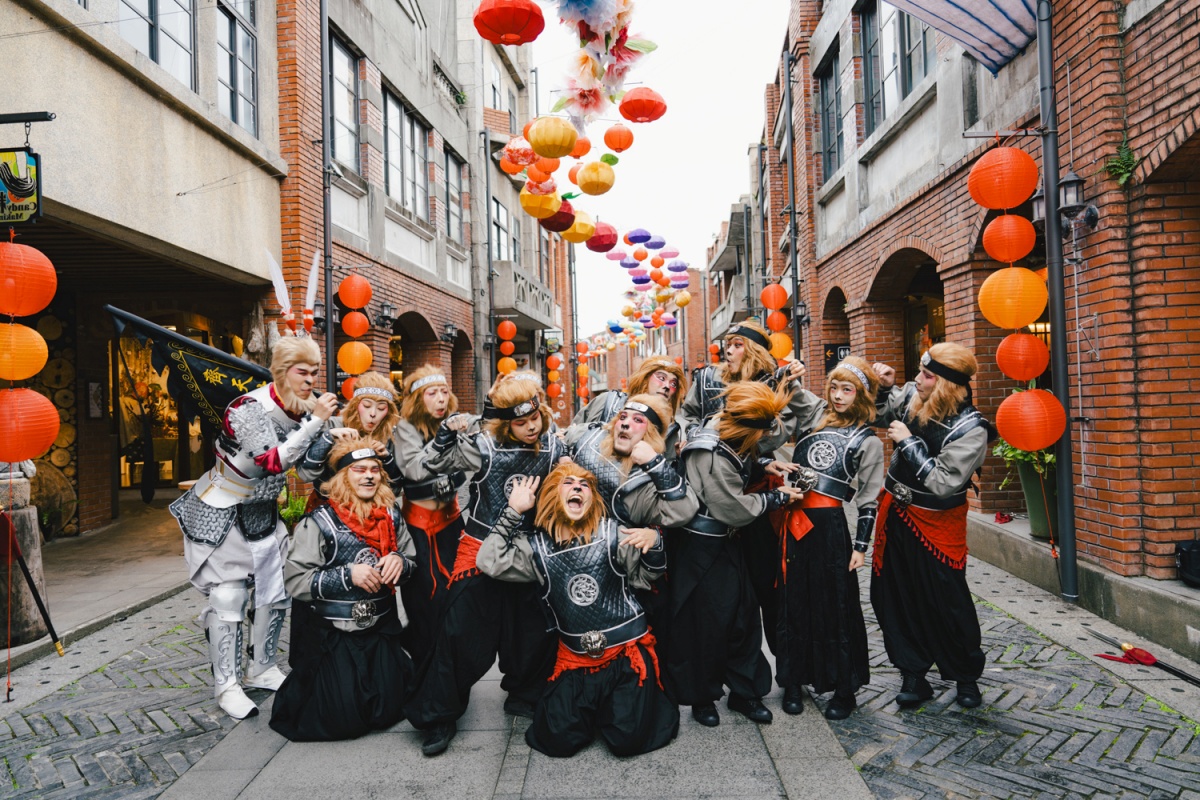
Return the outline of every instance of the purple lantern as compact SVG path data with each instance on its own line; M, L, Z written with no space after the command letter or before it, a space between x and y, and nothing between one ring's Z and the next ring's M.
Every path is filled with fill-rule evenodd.
M635 286L639 290L643 290L646 284L650 284L651 280L648 275L644 275L646 276L635 277L632 279Z
M684 275L682 278L677 278L670 281L670 285L672 289L686 289L689 285L689 279Z
M668 327L672 327L676 325L677 321L673 314L668 312L663 314L661 318L663 324Z
M637 244L645 243L651 239L652 235L644 229L637 228L626 234L627 241Z
M670 262L667 266L668 270L675 273L684 273L688 270L689 263L682 260L677 259Z
M666 245L665 238L655 235L649 238L643 245L649 250L660 250Z
M626 269L634 269L640 266L641 262L631 257L626 257L620 261L620 266Z

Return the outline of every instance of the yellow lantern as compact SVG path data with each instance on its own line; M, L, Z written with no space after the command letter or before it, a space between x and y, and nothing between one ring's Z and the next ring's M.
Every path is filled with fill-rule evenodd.
M551 217L559 211L563 200L556 194L537 195L530 192L526 189L522 189L520 193L520 204L525 212L536 219L545 219Z
M615 181L615 173L611 166L601 161L594 161L586 164L581 168L576 177L576 181L581 191L589 195L602 195L611 189Z
M527 139L535 153L546 158L560 158L570 155L575 146L578 134L573 125L565 119L558 117L539 117L529 126Z
M572 243L583 243L589 239L594 235L596 227L591 215L586 212L577 210L575 213L575 220L569 229L560 234L563 239Z
M792 352L793 344L791 337L784 333L777 332L770 334L769 340L771 344L770 353L776 359L782 359L788 356Z
M0 378L11 381L26 380L41 371L48 359L48 348L44 338L35 330L23 324L0 324Z
M581 364L577 366L577 374L580 378L585 379L589 376L589 368L587 364Z
M680 290L675 294L674 301L678 308L685 308L691 301L691 294L686 290Z
M1037 321L1046 307L1048 296L1047 286L1037 274L1030 270L1018 267L1008 267L997 271L987 278L979 290L978 301L981 312L992 324L1005 329L1018 329Z
M559 370L550 370L547 374L547 381L550 383L556 383L561 376Z
M613 341L609 341L605 343L605 349L608 351L613 351L617 344Z

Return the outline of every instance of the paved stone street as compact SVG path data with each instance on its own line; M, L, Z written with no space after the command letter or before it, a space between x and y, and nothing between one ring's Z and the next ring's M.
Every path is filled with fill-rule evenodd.
M49 798L332 797L914 797L1200 797L1200 691L1150 668L1101 662L1089 656L1106 648L1084 631L1088 624L1125 639L1130 635L989 565L973 562L970 574L984 631L988 663L983 679L984 707L966 712L953 703L954 687L935 681L936 698L919 711L900 711L892 701L900 676L887 664L878 630L869 616L875 681L859 695L860 710L845 722L828 724L813 708L795 719L778 712L778 691L769 703L776 711L775 724L759 728L722 709L722 725L714 730L699 727L685 713L679 739L666 750L620 762L596 744L566 764L529 751L522 737L526 722L503 715L497 674L480 683L460 734L445 757L425 760L418 751L419 735L406 724L352 743L289 744L266 726L270 695L256 691L264 715L237 725L218 712L211 695L203 636L195 620L200 596L186 591L69 645L68 658L46 657L14 672L13 704L0 707L5 792L8 796ZM1149 644L1166 661L1193 671L1196 666Z

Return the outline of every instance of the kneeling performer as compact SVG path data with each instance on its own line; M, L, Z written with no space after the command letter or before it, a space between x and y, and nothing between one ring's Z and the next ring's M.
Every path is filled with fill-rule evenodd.
M551 756L569 757L591 743L597 730L615 756L629 756L662 748L678 734L679 711L661 689L654 638L632 588L645 588L666 569L662 537L652 528L621 528L616 521L605 516L595 476L575 464L565 463L550 472L539 500L536 477L520 477L513 486L508 505L477 555L479 570L500 580L542 584L542 595L559 633L558 656L551 679L539 702L525 738L530 747ZM523 515L536 506L536 529L527 536L521 532Z
M292 741L336 740L354 738L373 730L389 728L403 718L403 700L412 680L412 662L402 646L402 627L397 614L395 588L415 573L415 549L385 476L381 457L368 440L357 438L339 442L329 454L335 475L321 487L329 502L306 515L296 527L285 567L285 583L292 598L309 606L306 636L315 646L305 649L277 693L270 726Z

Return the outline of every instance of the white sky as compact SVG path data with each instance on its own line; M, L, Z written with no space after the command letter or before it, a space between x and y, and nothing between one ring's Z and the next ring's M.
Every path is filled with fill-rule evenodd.
M614 122L623 122L634 132L634 146L619 154L614 187L602 197L579 196L571 204L611 224L622 234L637 226L662 236L694 267L703 269L707 250L732 204L749 191L750 171L746 148L759 141L764 120L764 89L773 79L786 36L788 0L747 0L739 7L713 6L669 0L639 0L630 32L655 42L659 47L636 64L627 78L626 88L641 84L657 90L669 106L665 116L650 124L627 123L613 105L608 116L592 123L586 134L594 145L585 162L604 153L603 132ZM609 318L619 317L623 292L631 286L624 269L581 245L576 247L580 335L597 332ZM552 3L542 3L547 28L533 44L532 65L538 67L540 110L546 115L560 95L551 91L565 86L570 56L578 51L578 39L559 22ZM566 177L573 160L566 158L556 176L561 192L579 191Z

